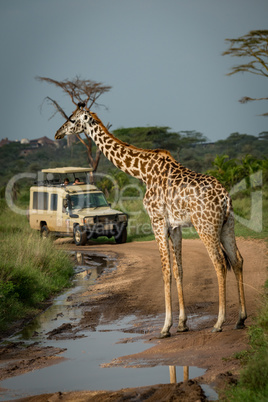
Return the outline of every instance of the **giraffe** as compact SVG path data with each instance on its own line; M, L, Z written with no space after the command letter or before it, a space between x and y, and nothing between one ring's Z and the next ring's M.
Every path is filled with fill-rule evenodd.
M165 322L160 334L160 338L170 337L170 329L173 324L171 302L171 274L170 244L173 257L173 264L172 268L177 288L179 303L179 319L177 331L181 332L189 330L186 324L187 319L185 308L182 283L183 277L181 248L182 244L182 236L181 227L187 225L193 225L197 231L207 250L216 271L219 293L219 311L217 321L211 332L220 332L226 317L226 280L227 270L232 268L236 278L239 300L239 316L235 328L239 329L244 328L244 322L247 317L245 303L243 280L243 259L237 247L234 232L234 215L230 196L223 186L213 177L194 172L178 163L167 150L149 150L141 149L123 142L113 136L103 124L96 114L86 108L84 104L79 104L77 108L63 125L56 132L55 139L60 139L67 135L85 133L89 135L104 155L116 166L123 171L143 181L146 185L146 191L143 201L145 208L149 215L160 254L164 285L165 307Z

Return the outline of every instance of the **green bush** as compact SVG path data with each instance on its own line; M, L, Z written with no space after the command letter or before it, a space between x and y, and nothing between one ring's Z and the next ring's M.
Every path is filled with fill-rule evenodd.
M70 278L73 274L73 267L69 256L62 250L57 250L51 239L42 239L38 232L31 230L25 216L17 215L7 208L4 208L1 213L0 240L0 250L1 254L0 269L0 329L6 329L9 323L17 319L21 319L26 315L34 313L38 307L38 304L65 287L70 286Z
M255 325L251 326L248 331L249 335L251 349L250 349L246 367L242 370L239 381L237 386L228 391L224 400L230 401L241 402L248 401L246 402L268 401L268 297L267 293L268 287L268 283L267 281L265 289L266 294L264 294L263 306L256 320Z

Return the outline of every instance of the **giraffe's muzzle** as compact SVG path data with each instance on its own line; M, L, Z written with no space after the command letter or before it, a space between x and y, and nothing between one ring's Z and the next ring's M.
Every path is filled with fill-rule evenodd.
M58 130L55 135L55 139L58 140L64 138L65 134L66 133L61 132L61 130Z

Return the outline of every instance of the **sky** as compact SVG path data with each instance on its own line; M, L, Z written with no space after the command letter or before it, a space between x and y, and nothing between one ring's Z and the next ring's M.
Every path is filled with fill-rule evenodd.
M211 141L227 138L233 132L257 135L263 131L268 131L268 118L257 116L267 111L267 102L261 101L242 104L237 101L244 96L257 97L267 97L267 78L247 73L230 76L226 75L234 65L240 63L241 59L221 55L228 47L227 38L237 38L257 29L268 29L268 0L20 0L0 0L1 98L1 128L0 139L19 140L23 138L34 139L46 136L53 139L56 131L65 121L59 114L52 118L54 108L43 100L47 96L54 98L63 108L68 116L74 109L71 99L54 86L36 80L35 76L44 76L58 80L71 79L78 76L112 86L111 90L99 99L107 108L93 108L105 125L112 124L111 131L121 127L160 126L170 127L173 132L193 130L200 132Z

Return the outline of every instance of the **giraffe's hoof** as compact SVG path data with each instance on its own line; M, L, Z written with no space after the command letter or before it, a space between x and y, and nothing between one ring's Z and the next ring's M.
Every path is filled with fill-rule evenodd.
M222 328L218 328L214 327L211 332L214 333L218 332L222 332Z
M161 333L160 332L159 339L162 339L167 338L171 336L170 332L164 332L166 333Z
M237 329L244 329L245 327L244 323L243 322L240 322L236 323L236 324L234 328Z
M185 332L189 331L189 329L186 325L184 326L178 326L177 331L178 332Z

